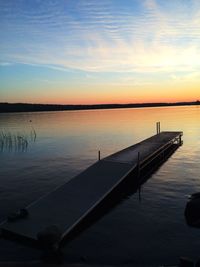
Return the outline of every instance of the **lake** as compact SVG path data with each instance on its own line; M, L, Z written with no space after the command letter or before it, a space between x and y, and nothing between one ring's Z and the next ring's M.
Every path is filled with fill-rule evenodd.
M64 253L66 261L105 264L133 264L154 265L178 263L180 256L189 257L197 261L199 254L200 230L187 226L184 217L184 210L189 195L200 190L200 106L126 109L73 111L0 114L0 132L26 136L28 144L25 150L14 144L0 148L0 219L2 220L11 212L19 208L26 206L54 188L65 183L93 163L98 159L98 149L103 157L136 143L156 133L156 121L161 121L161 130L172 131L183 131L183 144L150 178L142 187L141 195L142 199L140 202L137 193L128 196L66 246ZM0 260L10 261L27 260L38 260L40 252L12 242L0 239ZM33 129L36 135L33 139Z

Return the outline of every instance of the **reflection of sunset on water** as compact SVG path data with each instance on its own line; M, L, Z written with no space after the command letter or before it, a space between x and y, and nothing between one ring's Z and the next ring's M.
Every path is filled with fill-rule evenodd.
M0 113L0 126L14 133L33 127L37 135L35 142L29 143L27 151L3 151L0 155L1 166L0 173L2 187L7 189L1 194L0 209L0 216L5 217L9 210L28 205L35 200L70 180L76 175L98 160L98 151L101 150L101 158L145 139L156 133L156 122L161 121L161 131L183 131L183 144L154 174L142 187L141 194L142 202L138 201L138 193L130 195L125 199L109 213L66 247L65 253L74 260L78 262L84 246L84 256L86 253L88 259L98 263L103 259L112 263L125 261L129 257L130 262L141 261L145 252L146 257L142 262L147 265L156 262L160 264L165 262L170 264L168 255L172 255L173 262L176 262L180 255L188 255L194 259L199 256L198 235L197 231L192 231L186 224L184 220L184 208L189 194L200 191L199 176L199 164L200 158L199 147L200 143L199 132L200 110L199 106L181 106L175 107L124 109L79 111L7 113ZM9 260L19 258L24 259L24 250L16 245L12 253L9 245L2 245L0 251L1 258L9 257ZM26 254L27 258L32 258L35 252L28 249ZM159 252L152 250L152 247L158 248L163 247ZM129 251L134 248L135 253L130 256ZM97 256L95 252L97 248L99 252Z

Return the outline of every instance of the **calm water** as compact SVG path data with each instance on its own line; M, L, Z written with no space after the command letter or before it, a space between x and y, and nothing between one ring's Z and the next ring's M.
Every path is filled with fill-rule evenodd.
M29 140L27 151L10 150L6 149L0 152L0 217L1 221L10 211L26 206L39 197L72 178L81 171L97 160L97 152L100 148L102 157L133 144L154 134L156 121L161 121L161 130L180 130L184 132L184 143L160 169L142 186L142 201L138 202L138 193L134 194L125 199L118 205L68 245L64 251L66 259L70 261L80 261L84 260L91 263L127 264L138 263L146 265L155 264L168 264L177 263L180 256L190 257L196 260L200 253L200 230L194 229L187 226L184 219L184 210L188 195L200 190L200 106L180 107L106 110L59 112L0 114L0 130L9 131L15 134L23 132L29 137L32 126L35 130L37 135L36 142ZM38 259L39 252L8 241L0 240L0 260L31 260Z

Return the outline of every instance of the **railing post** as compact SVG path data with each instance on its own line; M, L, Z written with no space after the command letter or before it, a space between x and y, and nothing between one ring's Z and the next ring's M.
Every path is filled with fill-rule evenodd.
M100 161L101 160L100 149L98 152L98 160Z
M156 125L156 133L159 134L160 132L160 122L157 122Z
M158 135L158 122L156 122L156 132Z
M181 134L180 136L179 134L179 144L181 147L182 143Z

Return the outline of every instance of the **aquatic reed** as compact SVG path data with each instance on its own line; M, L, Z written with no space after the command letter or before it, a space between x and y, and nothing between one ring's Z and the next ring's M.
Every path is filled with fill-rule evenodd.
M25 152L27 149L30 142L35 142L36 140L36 132L32 126L30 133L28 134L27 134L20 132L14 133L9 131L3 130L0 131L0 152L7 151L12 151Z

